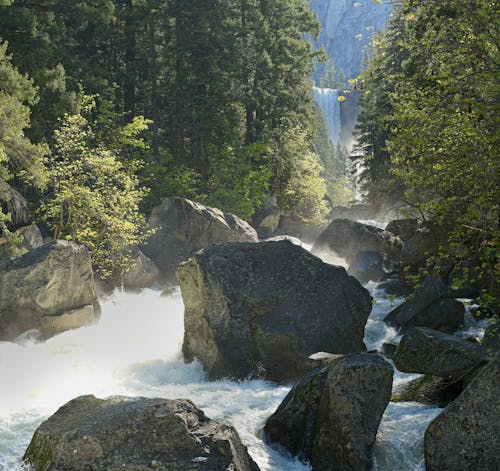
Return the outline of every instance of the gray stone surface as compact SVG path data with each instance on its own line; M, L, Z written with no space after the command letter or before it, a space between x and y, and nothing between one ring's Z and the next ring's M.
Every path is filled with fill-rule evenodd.
M129 256L131 257L133 264L129 270L124 274L123 283L125 289L134 290L150 287L159 277L159 271L154 262L139 249L136 247L129 248Z
M156 231L149 238L147 243L141 249L157 266L162 274L170 281L175 280L175 271L179 263L188 259L198 251L213 243L220 242L254 242L258 240L257 233L249 224L232 214L223 212L218 209L207 207L184 198L166 198L162 204L154 208L148 222L148 229Z
M265 432L268 440L273 443L279 443L293 454L310 461L313 470L332 471L369 471L372 465L371 448L374 442L381 419L390 399L392 384L393 368L377 354L360 353L346 355L304 376L293 388L272 416L266 421Z
M22 256L12 260L0 271L0 340L10 340L27 331L35 329L39 331L39 338L44 339L66 330L92 324L98 319L100 310L96 294L90 255L85 247L71 242L56 240L28 252Z
M219 244L213 245L198 253L188 262L181 264L177 272L185 307L185 333L183 351L187 360L199 359L211 378L229 377L244 378L255 376L278 381L294 380L311 369L310 354L319 351L345 353L366 350L363 341L365 323L371 310L371 297L358 281L347 275L344 269L326 264L299 246L285 240L271 242Z
M114 397L100 400L88 394L72 400L62 407L37 429L24 456L25 461L32 465L35 471L153 471L258 471L258 467L252 460L234 428L209 419L191 401L161 399Z
M451 298L452 294L451 290L441 279L438 275L432 274L424 280L421 287L416 290L405 302L392 311L385 317L384 321L388 324L402 331L405 331L410 328L416 326L426 327L451 333L463 325L465 309L461 302Z
M449 405L440 415L433 420L426 430L424 440L426 471L440 471L444 470L463 471L498 471L500 467L500 422L499 418L500 404L500 358L498 354L477 376L454 402Z
M403 336L393 357L395 366L402 372L427 374L448 379L455 379L471 373L483 364L488 357L483 347L477 343L427 328L417 327L411 329Z
M406 241L410 239L415 235L418 228L418 221L415 219L398 219L390 222L385 228L385 230L390 232L399 237L402 241Z
M350 264L354 262L357 255L361 252L376 252L383 258L387 258L397 260L401 249L401 240L392 234L379 228L347 219L335 219L320 235L316 241L312 249L312 253L320 255L325 252L331 251L343 258Z

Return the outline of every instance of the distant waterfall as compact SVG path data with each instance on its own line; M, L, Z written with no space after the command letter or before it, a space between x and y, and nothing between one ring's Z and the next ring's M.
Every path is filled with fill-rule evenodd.
M341 131L340 104L338 100L339 95L339 91L335 89L313 87L313 95L315 100L318 104L324 115L328 126L328 133L331 141L334 145L340 140Z

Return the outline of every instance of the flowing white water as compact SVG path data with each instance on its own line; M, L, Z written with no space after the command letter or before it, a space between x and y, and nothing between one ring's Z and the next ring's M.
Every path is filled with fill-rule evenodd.
M261 432L265 419L275 410L290 388L263 381L234 382L230 381L207 382L199 363L185 364L182 359L181 348L183 333L183 308L180 294L165 299L157 291L147 290L140 294L117 293L111 298L103 302L103 314L99 325L67 332L42 343L26 342L23 346L10 343L0 343L0 471L23 471L22 456L36 427L59 407L76 396L92 393L100 398L116 394L153 397L188 398L205 411L209 417L230 423L236 428L251 454L263 470L304 471L310 468L281 454L263 442ZM424 428L439 410L408 403L390 405L384 416L374 450L375 470L423 470L421 445ZM394 303L373 285L368 287L378 299L367 326L366 341L368 348L376 348L395 337L395 332L380 321ZM407 376L396 374L396 382L403 381Z
M339 95L339 91L334 89L313 87L313 95L315 100L323 113L327 123L329 137L334 146L339 141L341 133L341 127L340 104L338 100Z

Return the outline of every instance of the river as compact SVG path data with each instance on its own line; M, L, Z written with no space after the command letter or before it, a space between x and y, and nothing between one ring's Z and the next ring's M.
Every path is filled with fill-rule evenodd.
M139 294L118 292L102 302L103 313L99 324L63 333L43 343L34 343L27 338L22 345L0 342L0 376L2 380L0 391L0 471L17 471L26 470L22 463L22 456L37 426L67 401L79 395L92 393L97 396L124 395L190 399L210 417L232 424L237 430L252 456L263 471L304 471L310 469L307 465L295 461L264 443L261 431L266 418L270 416L291 388L260 380L237 382L227 380L214 382L207 381L199 363L185 364L182 359L181 348L183 333L183 304L179 291L168 297L162 297L160 291L145 290ZM374 449L374 470L423 470L423 433L428 423L438 414L439 410L414 403L391 403L384 414ZM382 322L383 316L402 300L392 299L372 283L368 287L376 301L366 327L365 341L369 349L378 348L395 337L397 333ZM416 376L395 373L395 385Z

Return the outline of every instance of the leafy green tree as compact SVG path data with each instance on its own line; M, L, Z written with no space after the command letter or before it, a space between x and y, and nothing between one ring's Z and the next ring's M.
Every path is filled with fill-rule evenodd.
M145 190L139 188L138 178L118 158L114 150L96 143L94 133L86 115L90 115L95 107L93 100L87 97L83 100L80 113L65 116L55 134L55 141L53 157L50 163L50 191L41 207L41 215L53 230L55 238L66 238L85 245L89 248L96 271L100 277L105 278L121 275L129 265L126 253L127 247L140 243L144 236L143 232L144 220L139 211L139 205L145 194Z
M9 235L8 226L12 223L14 227L24 222L25 216L18 211L23 212L27 207L27 203L18 191L27 188L43 188L46 177L46 173L43 161L48 149L44 146L33 144L25 135L25 131L29 128L31 107L36 103L38 98L32 81L26 75L22 75L12 64L11 56L7 54L7 43L0 43L0 204L0 232L4 237Z
M500 103L498 75L500 61L498 24L499 14L497 3L486 0L473 0L468 2L428 0L424 3L404 0L399 6L388 30L375 46L374 55L366 74L367 98L363 98L359 139L372 194L379 180L400 194L424 219L433 220L437 238L441 243L441 258L449 259L455 267L453 273L455 283L467 283L482 287L491 295L499 297L498 278L499 207L500 195L497 177L500 173L498 116Z

